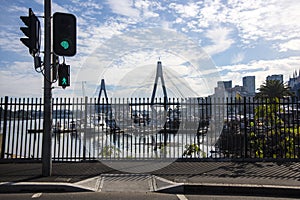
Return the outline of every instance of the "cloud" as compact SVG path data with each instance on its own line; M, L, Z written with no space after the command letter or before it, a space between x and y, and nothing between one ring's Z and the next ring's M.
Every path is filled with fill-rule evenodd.
M217 54L226 50L231 47L231 46L234 42L233 38L232 40L230 33L231 35L232 30L228 28L224 27L216 27L218 28L211 29L207 31L206 30L205 36L211 40L212 45L206 46L204 48L206 52L210 55L212 55Z
M33 67L31 62L15 62L9 64L11 65L7 66L1 66L0 77L1 82L0 87L1 94L4 96L15 97L19 97L23 96L30 97L40 97L43 93L43 81L42 83L43 78L42 74L40 74L36 73Z
M236 64L242 61L243 61L244 57L245 59L245 54L243 52L239 52L237 53L232 57L231 62L232 64Z
M299 52L300 48L300 39L294 39L290 40L284 43L279 44L279 51L281 52L285 52L289 50L298 50Z
M134 7L135 6L139 11L140 9L141 14L146 18L154 17L158 17L159 15L159 14L152 11L152 7L155 7L161 9L161 7L159 3L156 3L152 1L141 0L139 1L135 1Z
M171 11L173 11L174 18L174 24L180 25L180 28L185 32L198 32L220 26L227 27L233 27L237 32L236 38L245 46L254 46L261 40L270 41L278 45L272 45L275 47L280 47L281 51L286 49L281 47L281 43L298 37L300 30L299 20L300 18L300 1L288 0L284 1L270 0L266 1L262 0L253 1L243 0L229 0L228 2L220 1L210 1L186 3L170 3L168 6ZM199 35L201 38L203 35Z
M140 14L138 9L133 8L133 1L131 0L121 0L123 1L115 0L107 0L107 2L109 5L113 13L123 15L128 17L137 18L139 17L139 13Z
M189 3L185 5L181 4L174 3L170 3L169 6L170 9L172 9L182 17L182 18L186 18L197 17L198 14L200 9L198 4L196 3Z
M223 80L232 80L234 85L238 84L242 86L242 77L247 76L256 76L256 86L257 88L265 81L267 76L277 74L283 74L285 83L291 77L294 70L298 70L297 66L299 66L300 61L300 57L287 57L287 58L271 60L261 60L253 61L249 63L245 64L232 65L222 66L218 66L221 76Z
M130 21L129 20L126 24L125 22L120 22L119 18L115 19L113 19L104 23L105 24L97 24L93 26L81 26L79 27L78 36L78 53L82 52L84 55L88 55L93 52L96 48L102 45L104 41L110 38L114 35L118 35L119 34L123 31L130 25Z
M68 12L76 15L78 27L77 55L66 60L72 67L71 89L76 81L75 75L82 67L86 59L94 53L95 49L99 48L108 40L116 35L143 27L161 27L183 32L191 39L195 41L201 40L202 46L206 44L205 51L211 55L215 55L219 58L224 56L218 56L227 50L234 51L233 47L238 46L242 52L235 52L231 59L232 66L222 66L222 73L226 79L231 78L239 82L241 76L254 74L264 80L266 75L277 73L288 73L294 71L294 68L299 66L299 59L290 57L284 58L283 57L300 50L300 41L299 37L300 27L299 23L300 15L300 1L290 0L281 1L275 0L259 0L255 1L241 0L188 1L184 2L175 0L169 1L141 0L88 0L84 1L73 0L69 1L56 1L52 3L52 12ZM33 75L41 78L40 74L35 73L32 66L32 61L29 66L28 62L33 58L28 54L28 50L19 40L23 35L19 28L23 24L18 16L27 14L28 10L24 1L15 1L11 3L4 0L0 22L1 29L0 33L1 69L1 90L8 92L3 86L13 78L5 76L15 76L19 80L18 84L23 85L27 82L26 78L27 70ZM242 65L237 63L250 59L246 55L257 56L248 51L250 47L261 53L260 47L265 44L270 45L263 49L274 48L269 52L260 55L261 60ZM33 0L33 7L37 15L43 15L43 0ZM146 54L139 54L127 59L133 59L135 64ZM271 61L269 55L277 51L273 58L277 56L282 58ZM26 71L26 73L18 74L14 66ZM54 94L63 95L68 91L56 90ZM186 51L185 56L190 53L189 49L183 49L179 51ZM96 73L97 69L91 70L86 74ZM25 61L23 65L13 61ZM110 59L99 56L97 59ZM6 66L2 63L9 63L10 68ZM11 45L15 48L6 48ZM222 65L223 59L218 62ZM207 69L204 74L209 74ZM92 80L97 81L98 77ZM23 68L25 65L29 69ZM196 83L192 85L196 87Z
M245 40L243 41L253 40L255 41L261 38L272 41L291 39L298 35L300 28L299 23L300 13L296 10L300 10L300 2L291 0L281 1L274 0L264 1L248 1L246 0L240 1L233 0L228 2L228 5L231 5L230 11L234 12L228 12L228 18L227 22L234 24L238 28L239 32L239 36Z
M82 9L83 8L87 8L91 9L91 8L96 10L100 10L104 7L98 2L93 0L77 1L79 0L72 0L73 3L77 5L78 5L78 7Z
M14 30L13 32L11 27L6 27L5 29L3 28L0 32L0 49L3 51L8 51L18 53L24 53L25 51L28 52L28 49L24 46L23 46L21 41L20 40L21 30L19 34L17 34ZM26 36L21 36L24 37Z
M159 15L156 11L161 10L165 10L164 9L159 2L152 1L148 0L134 0L136 1L130 0L121 0L123 1L115 0L107 0L107 3L110 7L113 13L135 19L138 21L142 21L146 19L155 17L159 17Z
M153 84L154 78L148 77L153 75L150 71L155 72L157 59L161 58L164 66L169 67L180 74L180 77L183 81L186 77L190 78L188 82L193 86L192 88L198 91L194 93L207 93L212 92L213 88L210 84L215 82L218 78L214 65L206 53L190 40L183 35L173 31L155 28L157 29L140 29L115 36L108 40L101 46L95 50L91 57L86 60L76 80L79 84L82 81L93 81L94 87L96 87L101 78L105 78L106 84L111 86L116 89L122 84L124 91L113 91L115 96L127 96L131 94L134 85L136 91L140 91L142 84L147 84L144 88L148 91ZM172 77L167 80L173 80L173 88L184 86L180 81L171 79ZM179 63L189 62L189 69ZM189 96L194 95L189 92ZM130 88L124 89L125 86Z

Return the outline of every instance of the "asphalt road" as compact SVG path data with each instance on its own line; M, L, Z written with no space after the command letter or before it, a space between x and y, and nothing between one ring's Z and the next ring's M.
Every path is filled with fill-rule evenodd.
M91 192L83 192L81 193L30 193L8 194L0 194L0 199L11 200L34 200L32 199L41 200L80 200L84 199L95 200L103 199L122 200L131 200L136 199L141 200L139 199L148 200L194 200L229 200L273 200L275 197L267 197L235 196L213 195L186 195L166 194L147 192L126 192L128 193L120 192L97 192L99 193ZM292 200L292 198L276 198L276 200Z

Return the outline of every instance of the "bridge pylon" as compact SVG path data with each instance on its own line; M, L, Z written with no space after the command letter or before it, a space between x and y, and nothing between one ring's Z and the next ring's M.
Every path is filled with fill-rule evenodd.
M164 98L164 109L166 110L168 109L167 105L168 101L168 98L165 84L163 74L162 68L162 64L161 61L158 61L157 63L157 67L155 80L153 89L151 99L151 105L154 105L155 104L154 101L156 93L158 83L158 79L162 80L161 81L162 87Z
M98 103L100 103L101 99L101 95L102 91L103 91L105 99L106 99L106 103L108 103L108 99L106 90L105 86L105 82L104 79L101 79L100 89L98 97Z
M98 106L97 112L100 113L102 112L107 113L111 108L111 106L109 104L108 98L105 86L105 82L104 79L101 79L100 90L98 96L97 104ZM105 102L101 100L101 95L103 91Z

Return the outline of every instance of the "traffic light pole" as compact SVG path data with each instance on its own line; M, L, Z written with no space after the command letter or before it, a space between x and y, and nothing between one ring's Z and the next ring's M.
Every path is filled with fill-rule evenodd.
M44 122L43 126L44 132L43 132L42 155L42 176L51 176L52 172L52 163L51 146L52 146L51 142L52 120L52 99L51 66L51 0L44 0L44 29L45 33L44 38Z

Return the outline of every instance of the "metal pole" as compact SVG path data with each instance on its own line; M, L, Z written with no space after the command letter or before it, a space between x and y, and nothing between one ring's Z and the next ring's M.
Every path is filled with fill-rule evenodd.
M45 13L44 28L45 33L44 36L44 63L44 71L45 69L44 78L44 125L43 123L44 129L43 135L42 154L42 176L51 176L52 172L52 166L51 143L52 120L52 109L51 78L51 0L44 0L44 15Z
M87 127L87 118L88 112L87 114L88 105L87 107L88 97L84 97L85 99L84 104L85 104L84 119L84 136L83 140L84 144L83 149L83 160L86 160L86 143Z
M3 125L3 130L2 141L1 154L1 158L4 159L5 155L5 149L7 130L7 124L8 118L7 120L8 108L8 98L9 100L8 96L5 96L4 112Z

